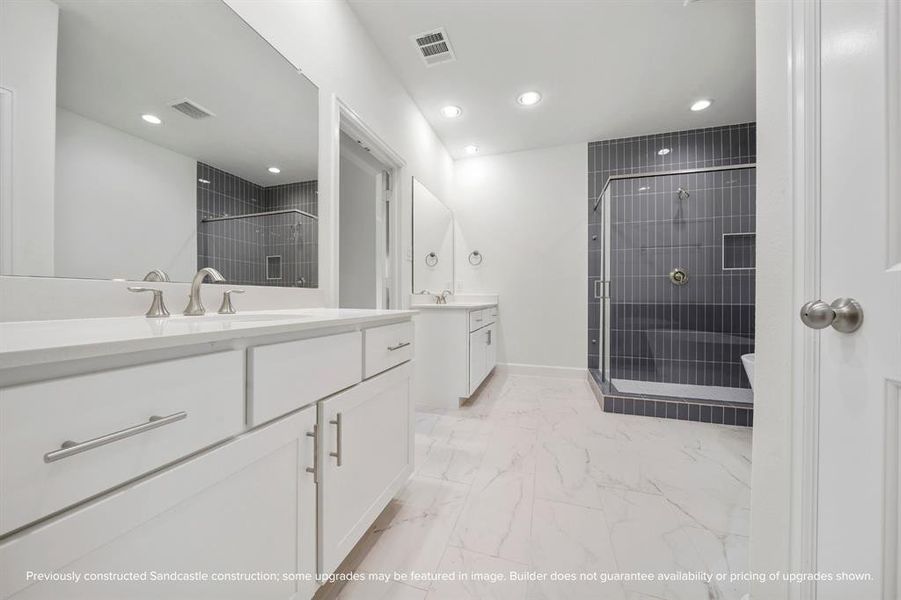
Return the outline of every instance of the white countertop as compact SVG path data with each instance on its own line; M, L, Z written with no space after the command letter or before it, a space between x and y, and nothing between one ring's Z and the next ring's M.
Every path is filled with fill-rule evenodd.
M373 310L320 308L245 312L227 316L213 313L198 317L176 315L161 319L149 319L144 316L40 321L0 322L0 369L39 365L62 361L230 340L257 336L306 331L352 325L371 324L400 320L411 317L418 307L411 310Z
M445 310L460 309L464 309L469 310L496 307L499 303L486 301L487 302L455 302L444 304L438 304L434 303L426 304L416 304L410 307L415 310L424 309L441 309Z

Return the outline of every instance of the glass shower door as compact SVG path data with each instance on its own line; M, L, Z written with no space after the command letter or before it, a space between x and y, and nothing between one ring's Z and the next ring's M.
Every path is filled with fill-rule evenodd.
M754 168L713 168L705 170L611 179L599 203L603 254L599 287L602 349L598 367L604 380L620 393L739 402L750 402L750 386L741 363L741 354L753 352L755 271L753 265L756 185Z
M600 323L600 336L601 346L598 367L602 381L609 383L611 378L610 363L610 344L611 340L610 331L610 291L611 287L610 278L611 237L610 232L610 208L611 188L607 185L601 197L598 209L601 215L601 263L599 287L598 293L599 299Z

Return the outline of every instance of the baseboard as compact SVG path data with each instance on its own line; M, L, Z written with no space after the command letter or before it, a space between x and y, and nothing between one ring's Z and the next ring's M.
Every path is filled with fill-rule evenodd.
M511 374L562 378L571 379L580 379L584 380L588 372L586 368L581 368L509 363L499 363L496 368L503 372Z

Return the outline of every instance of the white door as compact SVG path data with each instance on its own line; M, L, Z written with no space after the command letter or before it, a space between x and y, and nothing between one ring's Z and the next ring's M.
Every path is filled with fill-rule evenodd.
M842 333L828 326L818 333L820 347L817 494L816 571L830 573L872 573L873 581L852 583L824 582L817 584L817 600L897 600L901 595L898 583L899 481L899 446L901 383L901 188L897 185L901 175L898 87L901 76L899 0L840 1L821 2L821 242L819 250L822 300L830 303L841 296L857 299L866 315L861 328L852 333Z

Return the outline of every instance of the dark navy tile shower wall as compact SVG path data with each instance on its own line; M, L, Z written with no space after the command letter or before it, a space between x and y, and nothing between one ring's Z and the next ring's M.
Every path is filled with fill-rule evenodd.
M290 208L297 208L314 215L318 215L317 182L313 181L263 187L211 166L197 162L198 267L212 266L221 272L229 282L246 285L264 285L302 287L318 287L318 224L315 220L295 214L289 214L206 223L200 221L206 217L247 214ZM280 265L279 273L267 268L267 257Z
M610 340L611 378L687 384L749 387L739 356L753 351L755 283L753 265L756 178L754 169L617 180L611 181L611 336ZM600 212L593 209L595 200L610 175L645 173L756 162L754 123L597 142L588 145L589 209L589 366L598 366L601 336L598 299L594 298L595 281L601 277L602 237ZM673 286L668 274L676 267L688 272L688 284ZM688 191L688 198L679 199L678 188ZM658 155L660 148L670 148L669 154Z

